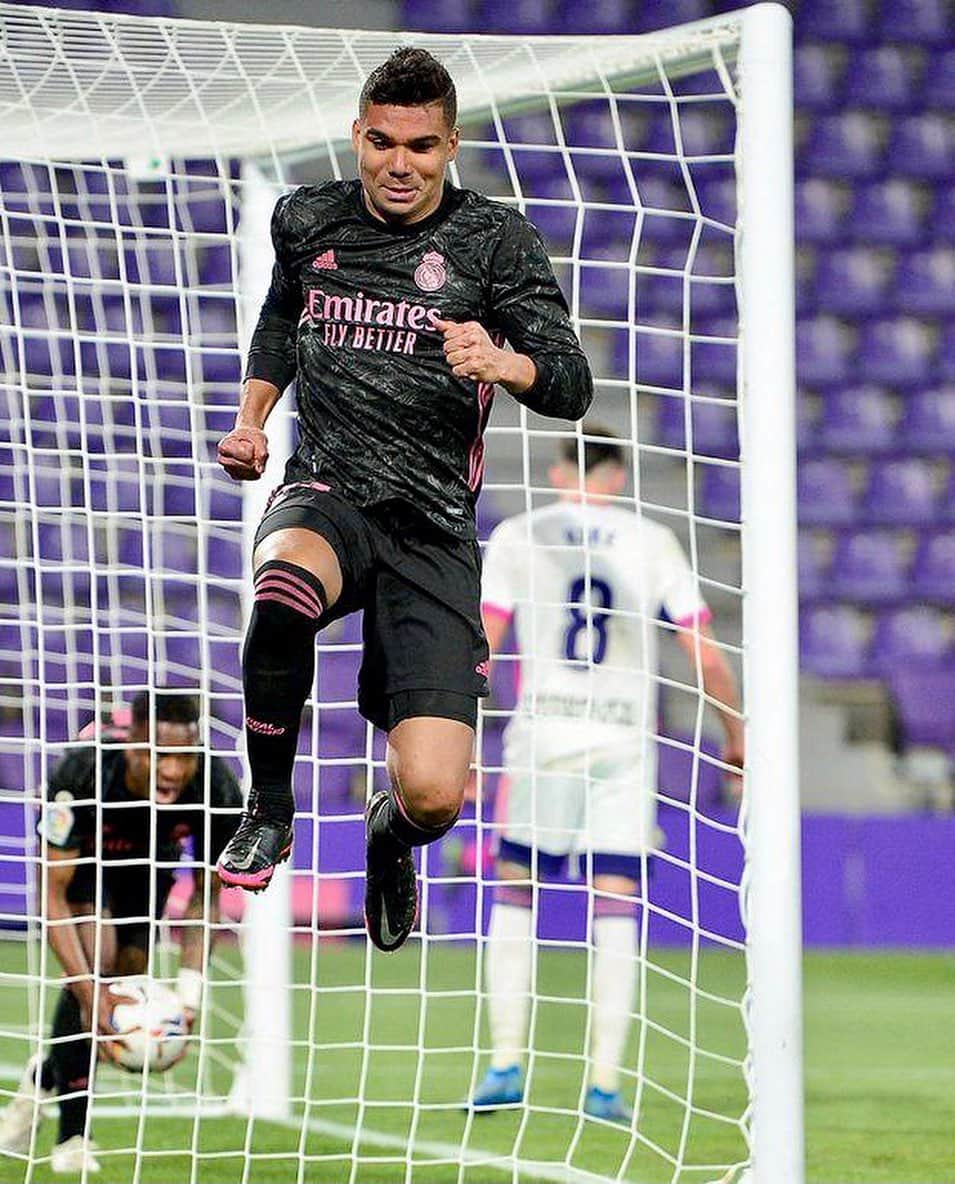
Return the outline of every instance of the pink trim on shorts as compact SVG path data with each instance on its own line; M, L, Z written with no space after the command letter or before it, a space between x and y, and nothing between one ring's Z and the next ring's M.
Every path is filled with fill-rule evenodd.
M513 619L513 609L509 609L491 602L482 602L481 610L484 615L509 622Z

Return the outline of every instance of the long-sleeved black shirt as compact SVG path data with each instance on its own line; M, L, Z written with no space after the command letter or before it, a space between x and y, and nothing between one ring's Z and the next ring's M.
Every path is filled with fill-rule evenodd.
M534 385L517 398L540 414L577 420L592 402L592 377L538 233L521 214L475 193L446 185L441 207L426 219L407 226L383 223L367 212L358 180L301 187L278 200L271 224L275 258L271 284L250 347L246 377L266 380L283 389L297 377L300 443L288 467L286 480L321 479L360 507L394 499L413 505L438 528L460 537L474 537L474 505L484 469L483 433L490 413L493 387L454 376L443 354L444 340L435 320L479 321L499 344L505 340L532 359L538 371Z

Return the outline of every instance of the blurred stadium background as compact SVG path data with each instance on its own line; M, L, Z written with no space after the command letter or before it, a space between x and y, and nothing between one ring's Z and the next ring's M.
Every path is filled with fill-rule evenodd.
M790 5L795 22L798 466L802 765L810 1177L819 1180L937 1180L955 1177L941 1117L955 1090L952 1026L943 1019L953 989L955 825L955 30L953 6L941 0L803 0ZM739 7L699 0L373 0L254 4L231 0L124 0L114 3L58 3L59 8L300 24L458 32L595 34L652 30ZM731 403L736 357L713 353L707 369L713 401L694 408L694 451L717 458L738 456L735 407ZM337 711L323 727L323 773L323 811L354 812L356 771L345 758L362 750L358 718ZM209 556L209 612L224 629L237 629L243 557L223 540ZM698 504L716 519L738 519L739 484L733 467L703 466ZM684 444L683 411L666 400L648 400L640 409L641 441L679 450ZM685 468L664 454L646 457L642 491L672 505ZM350 699L358 654L342 651L322 666L322 700ZM225 230L221 201L204 197L200 180L187 203L193 231L214 235ZM709 145L733 134L716 111L684 116L684 135ZM196 283L228 283L229 250L212 244L198 254ZM235 355L203 357L204 379L225 389L238 378ZM714 541L713 572L731 583L739 562L732 535ZM666 730L676 736L689 731L692 707L671 693L664 704ZM708 207L733 222L732 183L722 177L704 193ZM23 788L24 760L5 744L0 759L3 789ZM194 543L167 535L164 564L194 570ZM686 752L665 748L661 775L672 787L688 777ZM682 249L662 219L647 243L658 261ZM226 746L239 724L231 695L212 705ZM194 666L195 639L166 637L167 662ZM644 291L644 314L666 316L673 293L662 284ZM715 596L717 631L733 640L738 607ZM166 610L188 621L193 615L194 588L169 593ZM207 305L205 331L232 341L235 321ZM503 436L488 471L502 481L517 463ZM176 509L176 480L167 481L168 513L187 512L189 476L185 471ZM513 507L503 498L482 503L482 533ZM355 911L356 880L341 879L339 919ZM19 713L8 705L0 710L0 735L19 736ZM704 765L701 795L719 801L719 775ZM41 329L50 314L39 293L25 311ZM601 145L605 128L583 124L579 142ZM638 146L652 151L661 127L650 118ZM709 315L716 326L727 311L715 286ZM12 194L24 179L3 165L2 188ZM148 259L149 279L159 283L170 260ZM2 624L2 649L16 652L19 633ZM494 764L501 740L492 725L484 735ZM178 311L154 302L155 329ZM597 284L581 298L598 311L603 293ZM347 621L337 642L359 641L356 625ZM161 421L153 429L188 431L188 422ZM72 724L64 709L61 732L49 738L62 744ZM502 399L493 422L506 426L510 412ZM49 359L37 356L28 365L46 373ZM448 859L475 860L473 851L449 852ZM596 180L612 200L614 180ZM96 193L78 193L78 205L96 201ZM711 251L718 274L720 245Z

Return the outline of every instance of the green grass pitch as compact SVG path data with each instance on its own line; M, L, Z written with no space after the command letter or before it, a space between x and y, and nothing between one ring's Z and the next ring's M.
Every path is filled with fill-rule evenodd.
M207 1184L261 1184L299 1180L311 1184L479 1184L518 1179L523 1183L562 1179L555 1166L514 1170L506 1158L515 1150L524 1163L567 1161L585 1173L649 1184L675 1179L665 1155L619 1130L579 1119L585 962L578 953L553 950L541 955L538 991L551 1001L538 1005L531 1107L469 1120L458 1105L471 1083L476 1021L473 948L461 943L432 943L424 964L416 947L367 963L363 944L322 939L313 955L300 947L295 954L294 1121L287 1126L212 1113L172 1112L162 1096L147 1109L139 1107L139 1079L111 1070L102 1074L94 1115L95 1137L103 1150L103 1184L179 1180ZM955 957L944 955L810 953L805 962L808 1180L815 1184L866 1182L944 1184L955 1179L955 1024ZM739 997L740 959L703 951L696 980L703 993L692 995L680 981L689 974L687 954L655 950L645 985L643 1042L635 1030L629 1063L644 1065L640 1131L658 1149L696 1165L736 1163L745 1154L738 1126L707 1115L740 1115L745 1102L738 1066L744 1043L739 1011L706 997ZM0 941L0 1086L8 1091L26 1054L25 1029L25 950L21 943ZM238 990L223 980L212 989L218 1019L206 1020L210 1041L202 1068L205 1094L226 1095L234 1034L225 1015L238 1012ZM199 1066L194 1053L175 1071L175 1086L194 1091ZM0 1182L26 1180L24 1163L0 1159ZM719 1175L702 1167L678 1175L679 1183L704 1184ZM37 1156L48 1156L56 1129L50 1120L37 1136ZM694 1058L688 1043L692 1022L696 1045L717 1055ZM29 1178L39 1183L56 1179L41 1162ZM130 1148L141 1148L139 1175ZM427 1006L421 1004L420 984L427 985ZM485 1048L487 1035L479 1025L477 1039ZM367 1008L366 979L375 988ZM456 1166L462 1146L467 1166ZM353 1152L362 1160L352 1173Z

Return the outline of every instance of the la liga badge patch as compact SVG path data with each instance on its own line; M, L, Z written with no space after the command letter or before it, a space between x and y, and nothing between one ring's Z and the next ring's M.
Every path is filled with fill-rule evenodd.
M73 828L74 822L74 813L71 807L62 802L57 802L48 807L45 813L42 826L42 830L49 842L56 846L62 846L68 838Z

